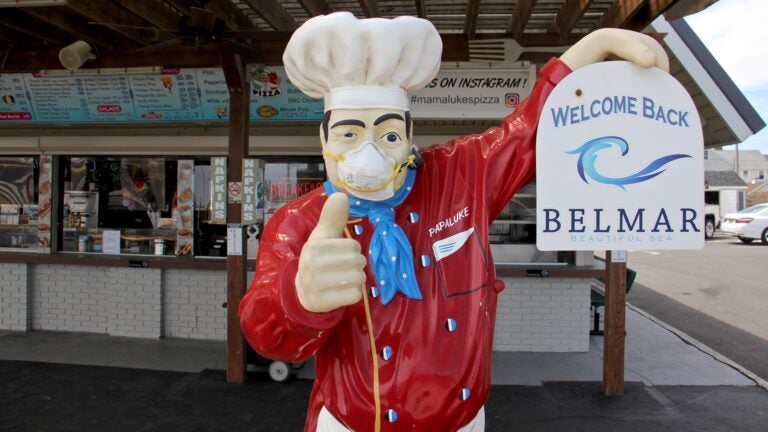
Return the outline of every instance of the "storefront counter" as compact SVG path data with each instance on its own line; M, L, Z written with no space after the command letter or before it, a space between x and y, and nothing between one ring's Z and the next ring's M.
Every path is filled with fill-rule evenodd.
M4 289L0 292L0 329L22 331L41 330L91 332L120 336L149 338L168 337L220 340L226 340L226 308L221 306L226 302L226 258L198 258L127 255L116 256L88 253L61 253L52 255L20 253L0 253L0 274ZM584 352L589 350L589 292L592 278L603 276L602 262L598 262L592 268L556 265L497 265L497 278L504 282L506 288L499 294L494 343L494 349L499 351L562 352ZM247 282L253 279L254 261L248 261Z

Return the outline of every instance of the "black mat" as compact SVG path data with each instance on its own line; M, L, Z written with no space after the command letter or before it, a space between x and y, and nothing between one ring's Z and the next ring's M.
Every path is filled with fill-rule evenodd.
M141 432L156 431L224 431L228 432L285 431L302 431L311 382L297 379L281 384L270 382L264 373L251 373L247 385L226 384L222 371L208 371L196 374L24 362L0 361L0 431L79 431ZM538 387L516 386L494 386L487 408L487 431L587 431L591 432L674 431L723 431L768 432L768 392L757 387L647 387L638 383L628 383L624 397L609 398L601 395L599 383L551 383Z

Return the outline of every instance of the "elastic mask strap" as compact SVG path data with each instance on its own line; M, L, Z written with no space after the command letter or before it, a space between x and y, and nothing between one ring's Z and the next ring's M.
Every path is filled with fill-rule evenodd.
M345 160L344 156L339 156L331 153L325 150L323 150L322 153L324 155L335 160L340 162Z

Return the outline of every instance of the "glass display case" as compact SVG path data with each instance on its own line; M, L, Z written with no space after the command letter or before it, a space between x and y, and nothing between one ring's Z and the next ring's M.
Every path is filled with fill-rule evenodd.
M37 225L12 225L6 224L4 225L0 225L0 248L26 249L30 250L31 249L37 250L39 246L37 236Z
M109 250L104 245L104 231L119 231L119 250L121 254L164 255L174 255L177 233L177 229L112 229L90 228L63 228L63 251L69 252L92 253L104 253Z

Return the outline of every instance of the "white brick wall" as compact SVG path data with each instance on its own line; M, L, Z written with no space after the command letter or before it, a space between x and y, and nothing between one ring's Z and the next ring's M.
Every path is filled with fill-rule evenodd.
M33 265L31 272L32 296L31 294L32 328L44 330L93 332L119 336L154 338L161 337L161 294L162 290L161 269L60 265Z
M581 279L545 278L504 278L506 288L499 296L497 310L494 343L494 350L501 351L546 352L589 352L590 300L590 287L589 280Z
M9 330L24 331L28 330L28 268L27 264L3 263L0 266L0 329L5 330Z
M200 339L226 340L227 311L221 304L227 301L226 273L222 271L198 270L166 270L164 277L165 290L164 309L164 317L165 336L174 337Z

